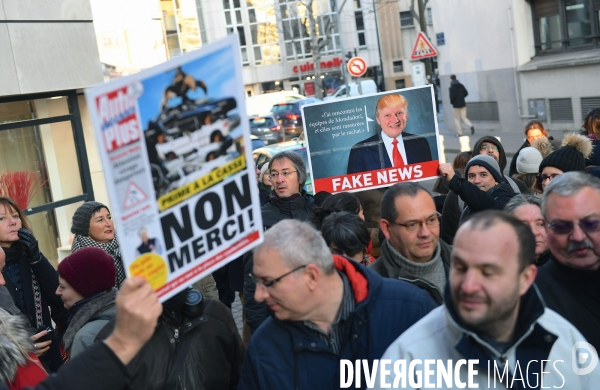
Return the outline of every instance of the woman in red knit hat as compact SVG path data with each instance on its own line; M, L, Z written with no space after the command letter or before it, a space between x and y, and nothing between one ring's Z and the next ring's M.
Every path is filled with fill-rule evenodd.
M116 268L113 258L102 249L95 247L86 247L70 255L58 264L59 286L55 292L62 300L65 308L69 311L68 325L61 337L61 352L64 360L77 355L92 345L94 339L99 332L116 314L115 300L116 294L115 284L116 280Z

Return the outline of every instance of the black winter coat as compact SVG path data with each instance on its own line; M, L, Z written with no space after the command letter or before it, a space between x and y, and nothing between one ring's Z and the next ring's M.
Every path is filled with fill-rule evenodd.
M129 382L129 376L126 368L110 348L105 343L96 343L60 369L58 373L52 375L33 388L26 388L30 390L108 390L124 390ZM6 389L1 382L0 384L0 390Z
M449 183L450 189L458 195L464 202L466 206L461 216L460 220L464 220L469 215L481 211L489 209L503 210L506 204L516 195L509 184L503 182L487 191L483 191L476 186L460 176L455 175Z
M168 378L177 355L183 344L187 342L192 343L189 349L174 390L192 389L197 390L222 389L236 389L241 371L245 350L230 310L218 300L206 298L202 316L192 319L184 318L181 326L174 325L164 311L159 320L154 334L127 367L131 380L127 390L162 390ZM112 320L98 335L96 339L105 339L111 334L116 320ZM78 361L79 356L72 360Z
M465 98L469 94L464 85L457 80L451 82L449 90L450 92L450 99L451 105L455 108L461 108L466 107Z
M600 270L592 271L575 269L562 264L552 256L548 262L539 268L535 283L538 287L547 306L558 313L574 325L596 349L600 351L600 293Z
M301 197L289 201L271 198L268 202L262 205L261 210L264 230L267 230L280 221L287 219L293 219L301 221L308 221L313 208L316 207L313 197L302 190ZM255 301L254 296L256 286L251 276L253 268L253 253L250 251L244 255L244 308L246 312L246 321L252 334L270 314L267 305L263 302L260 303Z
M29 320L31 327L37 329L35 304L32 278L34 274L40 288L42 318L44 327L51 327L53 320L57 328L65 329L68 314L60 297L55 294L58 286L58 273L43 254L41 260L34 264L31 264L25 253L19 249L13 247L4 249L6 256L6 265L2 271L6 283L6 287L10 293L16 306ZM41 361L52 371L56 371L62 364L62 360L60 356L59 343L55 340L51 345L50 350L40 357ZM21 280L21 286L23 298L23 303L21 303L19 292L10 275L9 265L17 263Z

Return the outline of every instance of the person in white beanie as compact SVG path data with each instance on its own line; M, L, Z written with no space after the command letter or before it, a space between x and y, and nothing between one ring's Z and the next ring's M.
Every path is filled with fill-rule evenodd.
M517 178L527 184L531 191L537 193L533 188L535 183L536 177L539 171L539 166L543 158L543 157L540 151L534 147L526 147L521 150L516 161L517 174L513 175L513 178Z

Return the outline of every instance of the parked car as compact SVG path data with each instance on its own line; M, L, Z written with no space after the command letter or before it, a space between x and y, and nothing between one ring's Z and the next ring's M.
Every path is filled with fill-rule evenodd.
M262 147L266 146L266 144L258 137L254 135L251 135L252 150L255 150Z
M270 161L273 156L282 151L293 151L300 154L306 166L308 175L307 181L305 185L305 189L309 194L313 194L312 180L310 174L310 168L308 160L308 156L306 146L303 137L299 137L292 140L272 145L257 149L253 152L253 156L255 163L259 169L266 163Z
M299 136L303 131L303 122L300 108L304 105L322 102L322 100L317 98L308 98L304 99L291 102L274 104L270 111L276 116L286 135Z
M278 92L265 93L246 98L247 115L262 115L268 113L271 107L275 104L279 103L292 102L298 100L306 99L306 97L297 93L294 91L282 91Z
M348 83L349 90L349 94L346 88L345 84L340 85L331 95L324 98L325 101L334 100L334 99L352 97L357 96L361 96L358 89L358 85L355 81L354 83ZM378 92L378 90L374 80L370 79L365 79L360 82L362 90L363 95L373 94Z
M249 118L251 134L257 136L267 144L277 143L283 140L282 130L282 126L279 124L277 119L272 115L262 115L260 116L254 116Z

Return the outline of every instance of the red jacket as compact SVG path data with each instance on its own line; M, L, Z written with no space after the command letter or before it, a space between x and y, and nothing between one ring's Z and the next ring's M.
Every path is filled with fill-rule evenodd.
M30 360L27 361L27 365L19 366L15 376L13 382L6 384L10 390L20 390L29 387L35 386L42 381L48 376L37 356L30 352L29 356Z

